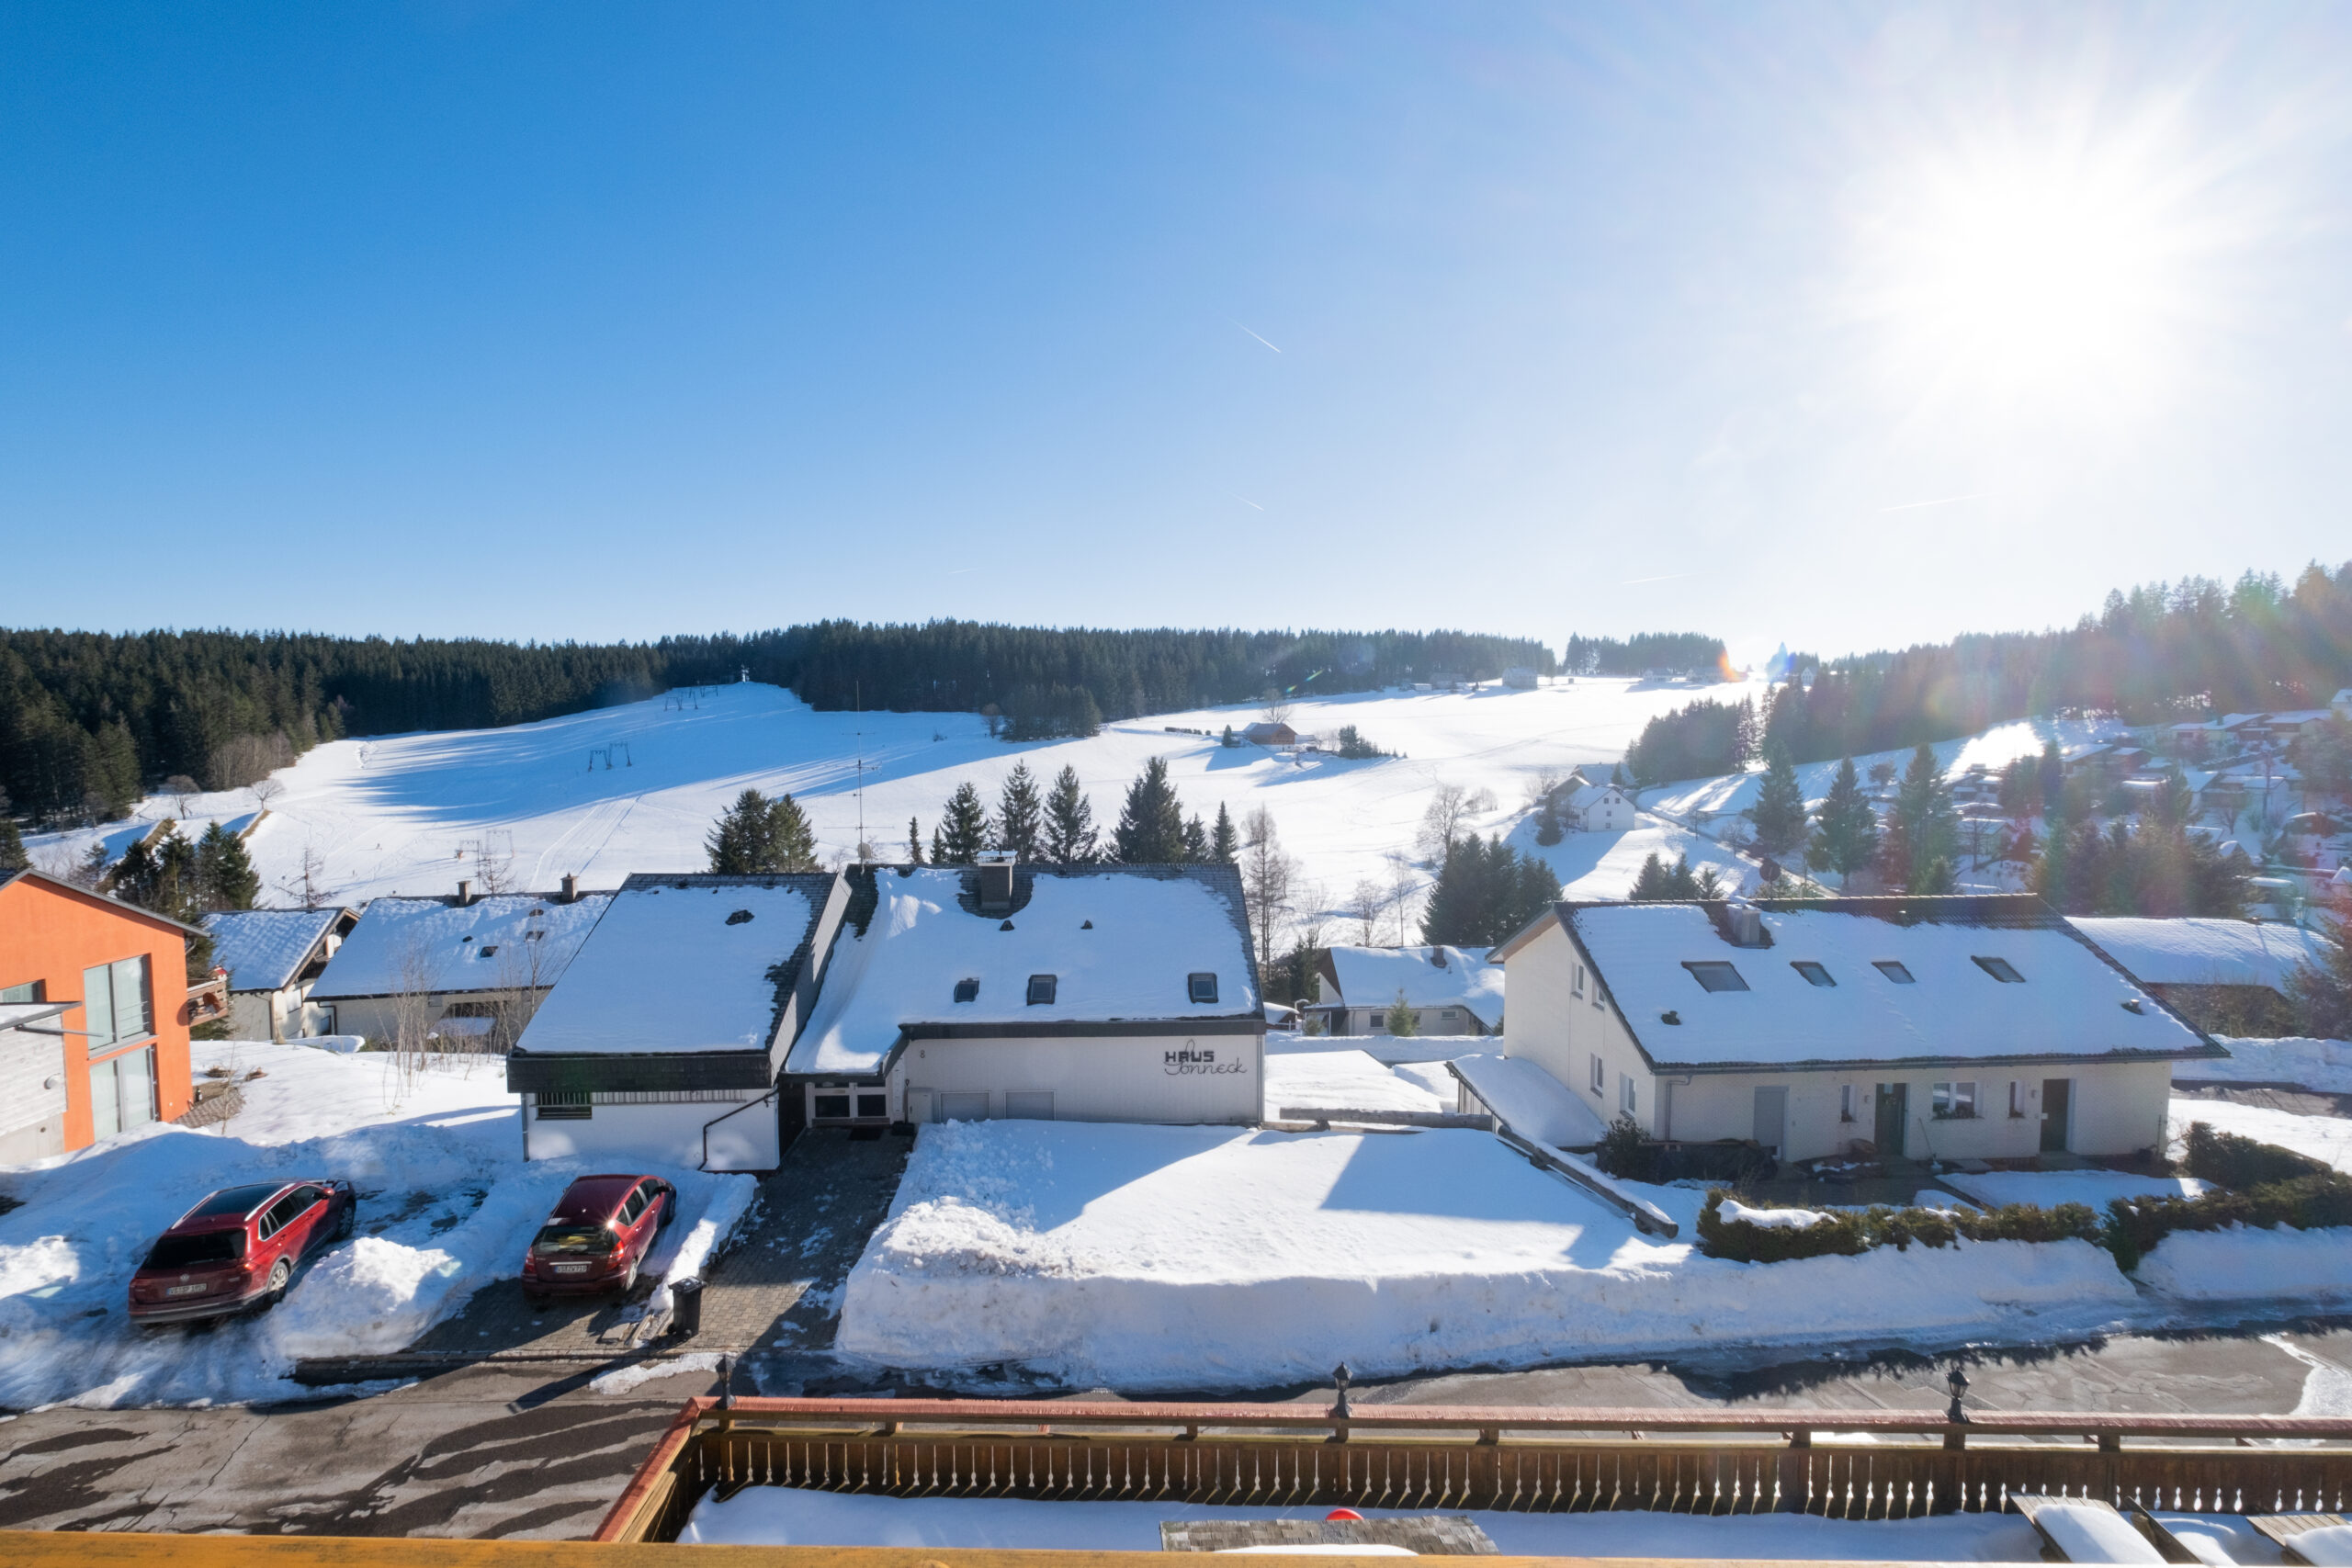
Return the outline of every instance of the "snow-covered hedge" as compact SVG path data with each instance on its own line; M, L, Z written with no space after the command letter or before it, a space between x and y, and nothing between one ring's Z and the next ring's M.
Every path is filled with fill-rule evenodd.
M2099 1218L2086 1204L2065 1203L2046 1209L2020 1203L1983 1213L1876 1206L1862 1211L1821 1211L1812 1222L1798 1226L1781 1217L1790 1211L1746 1211L1723 1190L1713 1190L1697 1218L1700 1250L1707 1256L1746 1262L1771 1262L1834 1255L1855 1256L1886 1245L1904 1252L1915 1242L1928 1247L1948 1247L1958 1240L2052 1242L2075 1239L2102 1241Z
M2203 1122L2192 1122L2186 1136L2186 1156L2182 1167L2189 1175L2232 1189L2245 1189L2332 1173L2333 1168L2324 1161L2291 1150L2232 1133L2218 1131Z
M2284 1181L2268 1182L2243 1191L2220 1191L2191 1199L2119 1199L2110 1203L2106 1230L2108 1245L2121 1269L2130 1273L2165 1235L2175 1231L2214 1231L2237 1226L2264 1230L2283 1227L2308 1230L2352 1226L2352 1179L2330 1169Z

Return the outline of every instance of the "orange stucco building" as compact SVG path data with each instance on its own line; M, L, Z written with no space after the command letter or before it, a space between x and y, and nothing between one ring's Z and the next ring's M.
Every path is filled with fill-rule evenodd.
M15 1028L0 1028L0 1162L11 1163L78 1149L129 1127L183 1115L191 1105L190 1002L186 973L187 928L168 919L31 871L0 873L0 1017L18 1021Z

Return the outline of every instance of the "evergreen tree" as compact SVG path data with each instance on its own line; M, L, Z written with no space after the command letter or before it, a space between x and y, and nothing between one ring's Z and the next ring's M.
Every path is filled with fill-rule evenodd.
M1750 812L1758 848L1766 854L1778 858L1792 854L1804 844L1809 825L1801 785L1785 748L1772 746L1756 804Z
M1636 879L1628 895L1629 901L1637 902L1665 901L1672 898L1670 874L1658 853L1651 851L1637 872Z
M1043 841L1043 804L1037 785L1024 761L1018 761L1007 776L1001 791L995 826L996 848L1012 852L1020 862L1037 861Z
M1548 866L1540 858L1521 856L1496 835L1483 840L1475 834L1464 834L1447 851L1429 897L1422 921L1422 939L1426 943L1489 948L1512 936L1559 897L1559 884Z
M1687 852L1679 856L1674 865L1668 867L1654 852L1645 861L1628 901L1639 902L1713 899L1724 896L1720 877L1714 866L1704 867L1693 874Z
M242 841L216 821L211 823L197 846L198 877L202 888L202 900L207 909L250 910L262 885Z
M933 840L933 860L940 864L970 865L977 862L980 853L990 845L990 824L976 787L968 781L960 784L944 807Z
M1536 819L1535 843L1547 847L1558 844L1564 839L1564 829L1558 815L1558 792L1555 791L1544 795L1539 806Z
M1806 849L1806 863L1815 871L1836 871L1842 886L1854 871L1869 863L1878 849L1876 815L1862 790L1851 757L1844 758L1828 793L1815 814L1815 829Z
M2352 942L2327 945L2323 964L2301 964L2287 979L2283 990L2295 1013L2297 1030L2313 1039L2352 1040Z
M1242 745L1241 740L1229 722L1224 728L1219 744L1225 749L1237 749Z
M1046 861L1065 865L1091 863L1096 857L1097 849L1091 807L1073 766L1066 765L1057 776L1046 802L1043 851Z
M26 869L29 863L16 821L0 807L0 873Z
M909 863L918 865L924 863L922 842L918 818L910 815L907 840Z
M1148 761L1144 771L1130 787L1114 834L1113 855L1118 863L1131 864L1182 863L1185 858L1184 828L1180 801L1169 779L1165 759L1156 757Z
M2161 918L2193 916L2236 918L2243 912L2249 869L2243 859L2222 855L2208 839L2144 820L2136 826L2117 820L2104 831L2090 822L2065 828L2053 826L2033 867L2031 891L2067 915Z
M1408 1003L1403 988L1399 987L1385 1020L1389 1034L1401 1038L1409 1038L1417 1032L1415 1014Z
M2046 820L2054 823L2060 819L2064 811L2064 768L2062 751L2056 739L2052 738L2047 741L2038 760L2038 802Z
M1878 857L1883 884L1888 891L1920 891L1929 866L1939 859L1950 863L1958 850L1958 818L1950 790L1931 748L1923 742L1917 748L1904 775L1883 833Z
M1187 821L1183 832L1184 861L1188 863L1206 863L1210 857L1210 847L1207 830L1201 818L1196 814Z
M803 873L818 869L813 833L801 808L788 793L771 800L755 789L746 789L718 819L706 840L709 869L713 874L748 875Z
M1230 864L1237 863L1239 842L1238 833L1224 803L1220 802L1219 812L1208 844L1208 859L1216 863Z
M1950 895L1957 890L1956 871L1949 857L1938 856L1928 863L1908 891L1923 895Z

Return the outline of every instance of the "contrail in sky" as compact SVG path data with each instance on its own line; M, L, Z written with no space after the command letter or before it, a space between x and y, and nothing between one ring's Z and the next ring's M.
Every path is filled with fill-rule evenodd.
M1232 323L1262 344L1279 355L1283 353L1279 347L1237 321L1232 321Z
M1935 507L1986 498L1986 492L1972 494L1900 504L1881 509L1880 514L1883 514Z
M1237 494L1233 498L1248 506L1262 512L1264 508L1258 503L1240 497Z
M1689 577L1694 574L1684 573L1648 577L1623 581L1618 586L1627 586L1679 580Z

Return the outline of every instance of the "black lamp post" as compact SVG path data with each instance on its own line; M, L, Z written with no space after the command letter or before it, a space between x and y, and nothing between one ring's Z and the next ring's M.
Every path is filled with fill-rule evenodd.
M1332 1413L1335 1419L1345 1420L1351 1417L1348 1391L1351 1381L1351 1371L1343 1360L1336 1367L1333 1375L1338 1393L1338 1398Z
M1962 1405L1962 1397L1970 1383L1959 1365L1954 1364L1948 1374L1947 1384L1951 1396L1947 1417L1948 1422L1953 1424L1966 1424L1969 1418Z

